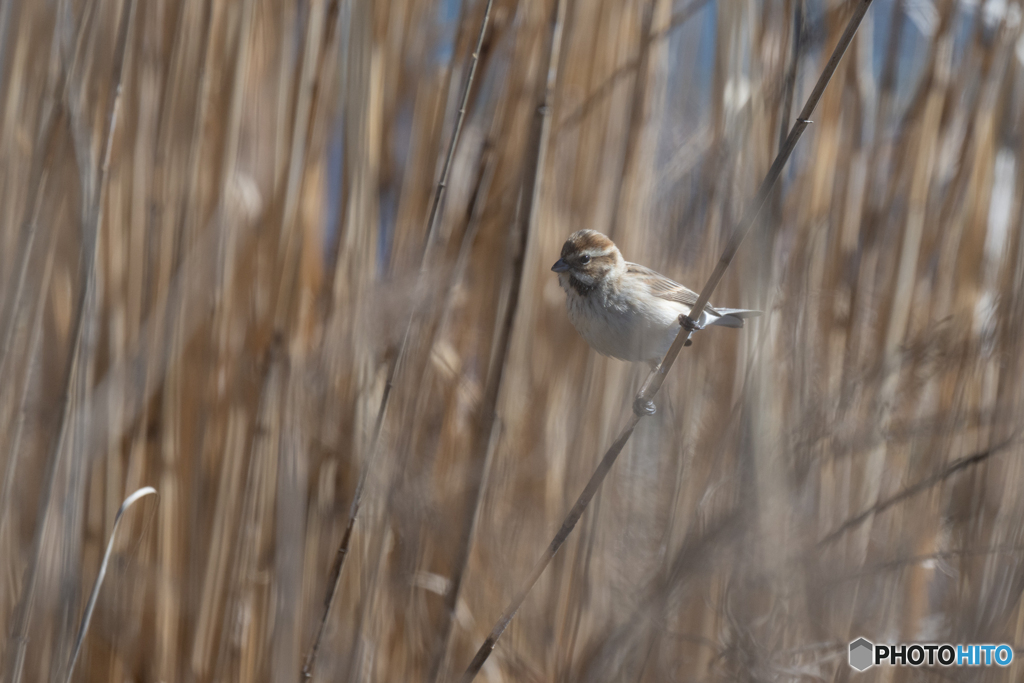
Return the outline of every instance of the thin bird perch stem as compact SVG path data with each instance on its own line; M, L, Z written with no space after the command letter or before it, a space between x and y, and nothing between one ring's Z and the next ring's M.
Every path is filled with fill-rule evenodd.
M844 535L848 531L905 500L926 491L956 474L982 463L1014 444L1019 436L1015 432L1012 436L979 452L957 459L941 471L903 489L895 495L876 503L866 510L849 518L818 542L819 547L829 545Z
M811 122L810 117L854 36L872 0L859 0L843 34L781 148L740 224L736 228L711 276L701 291L697 301L690 311L703 311L732 261L740 245L755 224L775 184L804 130ZM648 377L637 400L650 400L659 390L681 347L689 337L695 322L691 317L684 322L680 332L661 363Z
M329 577L328 591L325 597L323 613L318 625L314 641L307 653L302 670L301 680L309 680L312 676L325 628L340 582L342 571L360 506L367 476L377 453L383 424L396 375L407 347L416 309L410 315L398 354L390 363L384 392L379 406L369 458L365 463L355 490L345 531L339 545ZM462 130L482 47L489 21L494 0L487 0L474 49L471 55L469 69L461 96L459 110L427 221L427 231L424 250L421 258L420 277L425 271L440 212L440 208L447 186L454 155Z
M855 34L872 0L859 0L847 26L794 125L771 166L744 218L733 234L715 270L701 291L697 302L692 310L702 311L731 263L741 243L756 222L761 211L802 133L810 122L811 115ZM532 570L523 587L513 598L478 651L462 677L462 683L470 683L480 670L530 591L577 523L643 416L644 412L635 410L608 450L555 536ZM649 375L637 397L636 405L648 402L656 396L681 349L696 328L693 319L683 316L681 329L662 361Z
M605 477L626 444L642 416L634 413L629 418L625 427L602 459L587 485L568 514L559 530L531 572L522 588L516 595L502 614L486 640L479 649L462 678L462 683L472 681L494 648L498 640L540 576L571 532L601 485Z

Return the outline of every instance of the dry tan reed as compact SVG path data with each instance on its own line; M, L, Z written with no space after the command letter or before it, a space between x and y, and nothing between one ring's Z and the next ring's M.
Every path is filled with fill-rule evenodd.
M486 3L235 0L13 0L0 4L0 622L3 681L62 680L118 508L127 493L149 484L160 492L156 515L125 515L73 680L298 681L361 472L368 472L360 513L321 646L314 681L445 681L457 679L572 505L639 390L642 371L592 353L566 320L563 295L548 270L568 232L586 226L610 233L627 256L697 288L709 275L854 8L848 1L565 0L560 53L548 68L555 2L496 0L422 276L426 226ZM847 680L849 640L1024 643L1024 449L1018 427L1024 417L1024 147L1019 4L875 0L756 228L721 281L715 302L767 311L747 329L702 331L665 380L657 416L642 423L587 511L511 623L477 680ZM1007 669L873 671L864 679L1016 679L1019 663ZM537 101L552 72L548 136L537 135ZM383 392L391 391L376 458L367 468ZM388 379L412 316L402 372Z

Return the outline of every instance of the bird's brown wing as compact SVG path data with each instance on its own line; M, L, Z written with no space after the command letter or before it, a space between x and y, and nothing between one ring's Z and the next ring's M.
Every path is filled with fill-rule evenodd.
M659 298L680 303L692 307L697 301L699 297L697 293L649 268L638 264L626 262L627 273L644 277L648 283L652 294ZM709 303L704 309L717 315L714 308Z

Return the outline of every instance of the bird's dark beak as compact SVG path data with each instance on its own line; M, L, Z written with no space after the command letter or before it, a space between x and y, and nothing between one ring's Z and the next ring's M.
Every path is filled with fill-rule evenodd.
M570 268L569 264L563 259L560 258L551 268L552 272L560 273L568 271Z

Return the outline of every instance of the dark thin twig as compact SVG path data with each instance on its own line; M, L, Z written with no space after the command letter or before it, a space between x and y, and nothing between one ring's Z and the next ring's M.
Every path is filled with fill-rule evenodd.
M626 426L604 456L590 480L565 519L561 527L531 572L523 587L516 595L503 613L462 677L462 683L472 681L494 648L501 635L550 561L571 532L580 518L640 420L640 415L632 413L627 422Z
M498 640L538 579L576 524L645 413L636 407L649 402L658 393L668 372L684 344L696 328L695 320L683 315L681 329L662 362L649 375L637 397L634 409L621 432L606 453L588 483L563 522L562 526L535 565L521 590L515 595L478 651L462 677L462 683L472 681L496 645ZM733 234L715 270L703 288L693 310L702 311L734 257L741 243L756 221L785 164L808 123L811 115L857 30L872 0L859 0L849 22L791 131L768 172L743 220Z
M551 39L547 42L546 53L540 63L547 66L546 75L537 85L536 106L525 153L520 205L512 238L512 272L508 298L499 330L499 348L493 371L488 372L486 392L483 398L474 451L482 456L473 466L478 468L474 474L476 488L473 524L467 531L445 600L446 620L442 643L445 650L437 660L429 680L440 681L458 597L460 592L483 493L485 489L484 472L487 468L491 442L497 420L497 408L511 345L513 328L517 314L527 245L532 227L536 224L551 126L551 114L554 104L554 92L560 59L567 0L557 0L551 16Z
M301 675L303 681L311 678L326 625L340 582L341 574L360 507L362 495L369 471L377 453L382 429L395 377L407 347L415 315L415 310L410 316L399 352L389 366L387 378L377 415L369 457L363 468L353 496L348 522L331 569L327 594L324 600L324 608L313 643L306 656ZM494 0L487 0L476 43L470 59L470 66L463 90L457 118L427 222L427 232L420 270L421 278L427 266L429 253L440 214L439 209L446 189L455 151L463 126L474 79Z
M459 140L466 115L466 111L482 47L494 0L487 0L481 25L476 44L470 59L470 66L462 95L455 126L447 152L442 174L435 192L428 220L428 231L426 239L427 248L430 247L432 237L436 229L441 201L446 190L450 171L456 147ZM426 266L427 260L424 256L422 267Z
M879 514L903 501L927 490L960 472L983 462L1012 444L1015 438L1010 438L985 450L958 459L942 471L926 478L908 487L896 494L847 520L819 541L818 546L829 545L851 529L861 524L873 516Z

